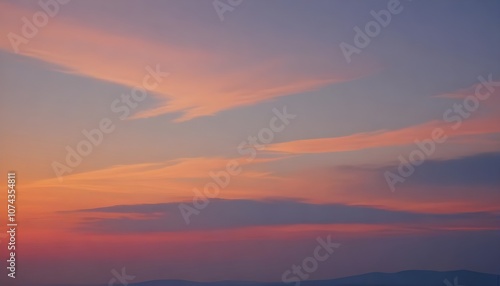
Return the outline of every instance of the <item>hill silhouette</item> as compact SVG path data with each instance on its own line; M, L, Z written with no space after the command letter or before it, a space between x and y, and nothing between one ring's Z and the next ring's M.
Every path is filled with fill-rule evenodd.
M463 270L440 272L436 271L416 270L409 270L396 273L371 273L341 278L326 280L311 280L299 282L301 286L500 286L498 275ZM262 286L295 285L295 283L261 282L231 281L207 282L197 282L178 280L157 280L128 284L134 286ZM457 282L455 285L455 277Z

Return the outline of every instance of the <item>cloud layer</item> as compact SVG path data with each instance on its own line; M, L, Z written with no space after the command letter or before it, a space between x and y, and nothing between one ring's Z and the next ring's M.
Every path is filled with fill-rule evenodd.
M319 224L411 224L427 223L427 225L471 221L481 221L485 223L493 223L498 217L489 213L427 214L379 209L371 207L336 204L315 204L286 200L263 201L243 200L229 200L213 199L200 215L192 219L190 226L186 225L179 210L179 203L128 205L114 206L76 211L87 213L130 214L142 215L136 218L126 217L121 217L101 219L85 223L85 230L101 232L166 232L239 228L262 226L271 226Z

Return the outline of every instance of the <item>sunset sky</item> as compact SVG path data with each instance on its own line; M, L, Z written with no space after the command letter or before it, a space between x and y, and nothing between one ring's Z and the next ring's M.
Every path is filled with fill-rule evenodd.
M113 277L112 270L125 267L135 282L159 279L281 281L283 272L312 253L318 237L330 236L341 245L309 278L326 279L379 271L388 272L416 269L443 271L461 269L500 274L500 249L500 1L400 1L398 11L370 42L347 60L340 43L355 45L356 28L375 20L370 11L388 10L388 0L365 1L245 0L221 14L211 0L83 1L41 0L52 5L46 24L31 30L34 14L47 13L37 1L0 0L0 149L2 185L6 185L6 172L17 172L18 251L18 277L10 280L2 270L1 285L106 284ZM209 185L218 187L205 208L198 209L192 202ZM401 161L412 161L418 152L424 156L407 178L399 173ZM4 237L0 236L1 269L8 255ZM85 135L100 127L98 144L92 144ZM90 147L90 151L79 160L68 154ZM180 210L196 210L187 223ZM2 213L0 230L5 234L6 211ZM387 183L388 173L403 181ZM2 197L0 208L6 210L6 195Z

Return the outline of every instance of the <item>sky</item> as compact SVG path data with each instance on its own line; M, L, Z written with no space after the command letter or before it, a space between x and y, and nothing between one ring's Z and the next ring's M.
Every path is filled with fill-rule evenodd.
M327 279L371 272L394 272L412 269L444 271L462 269L498 274L500 262L500 124L500 22L498 1L402 1L208 0L130 1L0 0L0 135L0 173L17 172L17 278L0 277L7 285L106 284L124 267L136 282L156 279L282 281L283 272L312 254L320 238L328 238L341 245L312 272L308 279ZM0 238L2 269L9 254L5 236ZM0 227L5 234L5 213ZM5 211L7 196L0 204Z

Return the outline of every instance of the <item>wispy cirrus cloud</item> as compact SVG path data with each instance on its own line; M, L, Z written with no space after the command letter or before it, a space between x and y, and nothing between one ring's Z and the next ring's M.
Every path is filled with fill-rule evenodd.
M225 170L228 163L234 159L219 157L196 157L192 158L184 158L152 163L142 163L123 165L116 165L101 169L85 172L72 174L65 176L65 184L63 185L55 178L47 179L34 182L32 186L39 188L46 188L66 186L71 186L92 187L99 188L103 181L112 183L116 186L126 186L130 184L138 184L139 181L144 186L152 186L159 187L161 182L165 183L162 187L173 189L185 189L195 185L194 182L204 179L210 179L211 172L215 174L221 170ZM248 169L237 177L250 178L263 178L270 174L247 167ZM238 163L237 167L242 168L246 166L277 160L276 158L270 158L256 159L252 162L248 162L239 158L233 160Z
M50 208L54 210L64 210L132 201L144 203L158 201L168 202L192 199L195 194L195 190L203 190L206 183L216 180L228 180L224 176L230 162L234 168L242 169L240 174L230 177L226 187L220 197L252 198L259 197L268 192L266 189L257 191L247 186L276 180L270 171L263 170L260 165L269 162L281 159L282 158L258 158L250 162L243 158L205 157L194 157L148 163L142 163L123 165L117 165L95 170L67 175L62 183L55 178L40 180L27 185L25 191L28 196L25 204L32 206L30 212L42 208ZM48 201L41 207L38 202L47 198L47 196L67 200L66 204L61 204L53 200ZM76 196L79 200L72 200Z
M251 57L240 52L242 47L230 43L226 46L235 45L234 49L204 48L175 44L171 42L150 39L142 35L118 34L101 29L91 28L61 16L54 19L27 44L20 47L20 54L58 65L74 74L128 86L140 86L144 70L144 66L158 64L164 72L171 72L170 79L155 90L159 105L133 115L132 118L146 118L169 113L181 113L175 121L183 121L202 116L213 115L224 110L251 105L279 97L313 90L330 84L352 80L367 72L356 73L341 71L333 71L323 66L304 67L304 63L310 63L309 59L298 59L294 56L285 54L272 56L261 54L256 50L250 51ZM0 31L3 35L20 29L19 19L34 12L11 3L0 3L0 10L6 11ZM12 45L7 37L1 37L0 48L12 52ZM201 27L193 28L184 25L183 29L194 29L189 33L204 34Z
M472 119L464 121L461 127L455 130L449 129L449 123L441 121L434 121L395 130L381 130L370 132L366 132L343 136L327 138L304 139L273 144L266 147L266 150L271 151L299 154L318 153L342 152L384 147L399 146L414 144L415 140L422 140L430 137L434 128L441 128L445 129L445 135L454 140L459 142L464 140L467 142L466 136L499 133L500 129L497 118L487 119Z
M500 133L498 110L500 106L500 89L491 88L499 84L495 83L486 87L482 83L466 88L436 96L434 97L458 101L443 112L441 120L434 120L393 130L379 130L357 133L345 136L304 139L272 144L267 146L265 150L272 151L299 154L345 152L358 150L414 144L416 140L431 138L433 129L441 129L449 141L468 143L481 141L480 135ZM480 94L486 92L490 93L487 99L478 100L478 108L471 112L466 111L457 111L457 104L464 109L465 98L469 96L475 97L478 89ZM482 140L488 144L497 144L488 140ZM480 108L477 114L471 114Z

